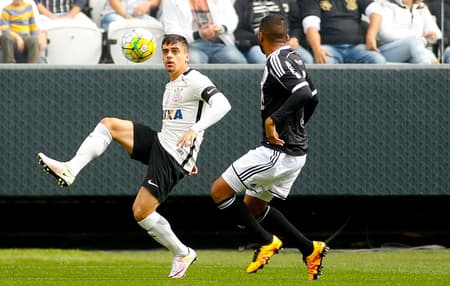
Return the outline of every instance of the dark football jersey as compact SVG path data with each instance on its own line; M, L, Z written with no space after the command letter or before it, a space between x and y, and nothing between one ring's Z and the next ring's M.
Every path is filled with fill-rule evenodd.
M304 155L308 149L308 140L306 130L304 124L304 106L292 108L282 108L286 119L275 125L280 138L285 141L284 146L271 145L266 138L264 126L265 119L280 109L289 97L301 89L309 93L312 98L318 93L311 81L304 64L299 55L287 46L286 46L275 51L268 57L261 83L262 92L261 97L261 113L263 129L263 145L295 156Z

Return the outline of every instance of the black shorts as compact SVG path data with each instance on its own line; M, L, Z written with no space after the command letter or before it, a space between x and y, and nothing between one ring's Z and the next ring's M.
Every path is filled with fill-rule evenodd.
M162 203L167 199L168 195L173 188L180 180L186 176L186 172L176 161L171 155L166 152L159 142L156 131L148 127L138 123L133 123L134 127L134 139L133 150L131 156L132 159L140 161L148 166L146 177L141 185L147 189Z

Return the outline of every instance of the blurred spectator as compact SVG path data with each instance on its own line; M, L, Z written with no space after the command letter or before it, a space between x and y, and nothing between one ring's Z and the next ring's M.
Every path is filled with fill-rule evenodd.
M298 0L304 30L308 42L313 52L315 62L332 64L339 63L377 63L379 64L387 62L379 52L377 45L376 38L381 22L381 8L379 4L371 0L328 0L324 1L314 0ZM361 18L365 14L369 19L369 24L365 32Z
M24 62L33 63L40 63L39 40L39 32L35 16L32 5L22 0L14 0L5 6L2 10L0 18L0 24L2 33L0 37L0 41L2 48L3 56L2 63L8 63Z
M300 55L304 63L313 63L313 58L309 51L300 46L300 40L304 40L304 36L302 30L301 21L296 0L235 0L234 7L239 19L237 28L234 33L237 47L244 53L248 63L264 64L266 61L266 57L262 52L259 46L258 39L258 30L261 19L269 13L280 13L289 19L290 40L289 41L290 46Z
M230 0L192 0L188 1L168 0L162 0L161 19L166 34L181 34L188 40L190 52L190 63L195 64L218 63L247 63L245 56L239 50L235 45L235 39L233 34L238 24L238 17Z
M383 8L382 22L379 34L380 50L382 54L388 62L406 62L424 64L434 64L438 63L436 56L431 49L426 47L436 42L441 36L441 32L438 27L435 19L431 14L427 6L420 0L377 0Z
M32 6L36 23L38 27L39 33L38 38L39 36L39 44L42 57L44 54L45 56L45 51L47 47L47 34L46 30L42 29L41 16L38 10L37 5L34 0L24 0L24 2L29 4ZM6 5L12 3L12 0L0 0L0 13ZM0 31L0 36L1 34L1 29Z
M47 31L43 29L42 28L41 20L41 16L39 13L36 3L32 0L24 0L24 1L32 6L36 23L38 27L39 35L38 33L39 40L39 44L42 62L43 60L45 63L45 59L44 59L46 51L48 39L47 38ZM12 0L0 0L0 13L6 5L12 3ZM0 30L0 36L2 33L0 28ZM1 50L1 43L0 45L0 52Z
M152 16L155 18L157 17L157 12L159 9L160 4L160 0L109 0L106 5L105 8L101 14L101 25L104 30L107 31L108 27L111 22L120 20L129 19L135 18L145 20L151 20Z
M437 18L437 22L439 26L443 31L444 35L443 39L443 44L444 50L441 56L444 63L450 63L450 1L446 0L426 0L425 2L428 6L432 14ZM442 18L442 7L444 11L443 20ZM443 8L442 6L443 3Z
M97 27L97 25L86 15L81 11L87 4L87 0L35 0L40 14L42 15L41 19L43 27L42 28L47 30L55 26L59 26L61 24L57 21L51 21L54 20L69 20L73 22L78 25L90 27Z

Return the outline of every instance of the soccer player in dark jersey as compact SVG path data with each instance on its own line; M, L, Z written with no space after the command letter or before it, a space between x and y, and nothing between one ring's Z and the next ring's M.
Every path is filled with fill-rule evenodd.
M259 245L252 261L247 268L247 273L254 273L261 269L282 246L282 242L277 236L289 238L301 252L308 269L308 279L314 280L320 277L322 260L328 249L324 242L312 241L307 238L290 223L279 210L268 205L274 197L286 199L305 162L308 149L308 139L305 126L313 113L318 102L318 95L301 59L288 45L287 20L281 14L270 14L261 20L259 32L259 40L261 48L267 58L265 69L262 79L261 108L263 139L261 146L251 150L231 164L220 177L216 179L211 188L211 196L223 215L227 216L234 223L245 227ZM244 201L236 199L236 194L245 190ZM273 229L273 235L264 228Z

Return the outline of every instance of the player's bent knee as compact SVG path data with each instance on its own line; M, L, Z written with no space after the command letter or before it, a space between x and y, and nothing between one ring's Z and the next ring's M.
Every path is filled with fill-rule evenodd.
M217 199L220 195L220 185L219 180L222 178L217 178L213 183L211 187L211 191L210 194L212 198L216 203L217 201Z
M137 195L132 207L133 214L136 220L140 221L144 219L152 213L155 212L159 205L159 201L144 187L141 187Z
M109 117L105 117L101 119L100 122L101 123L107 127L107 128L111 130L113 128L114 124L114 122L115 118Z
M133 206L133 215L136 221L138 221L138 222L144 219L152 213L152 211L151 210L142 208L136 207Z
M130 137L133 131L133 123L130 121L117 118L109 117L105 117L100 120L100 123L104 125L109 131L113 139L113 140L122 142Z
M222 177L217 178L212 185L210 194L215 203L219 203L229 198L234 195L235 195L235 192Z

